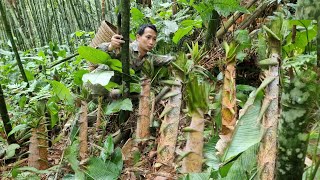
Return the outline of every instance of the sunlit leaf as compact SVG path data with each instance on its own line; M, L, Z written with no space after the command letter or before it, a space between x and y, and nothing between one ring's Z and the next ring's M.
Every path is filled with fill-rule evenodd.
M178 29L178 30L174 35L173 39L172 39L174 43L175 43L177 44L183 36L187 35L192 29L194 27L190 26L189 27L183 28Z
M80 46L78 50L80 56L85 59L92 63L97 64L106 64L107 62L107 60L111 59L110 55L103 51L96 49L92 47L86 46Z
M82 79L83 83L89 82L94 85L98 84L102 86L106 86L109 82L111 78L112 77L114 76L114 72L112 71L99 71L101 72L88 73L83 75Z

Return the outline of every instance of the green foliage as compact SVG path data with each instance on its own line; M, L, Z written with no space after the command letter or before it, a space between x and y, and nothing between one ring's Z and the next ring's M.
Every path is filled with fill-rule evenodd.
M70 163L71 167L75 173L75 178L78 179L84 179L85 175L84 174L81 170L79 166L80 162L77 159L78 155L78 151L79 141L73 141L73 142L70 146L66 148L65 152L65 156L66 160Z
M255 168L257 164L257 153L259 149L259 143L253 145L243 152L234 162L228 172L226 177L222 178L223 179L229 180L240 179L253 179L255 176L257 172L257 169Z
M91 178L95 180L98 179L104 180L105 179L118 179L122 170L123 166L122 156L121 149L119 148L114 149L114 146L113 141L111 136L108 136L104 143L104 146L100 154L100 158L95 157L91 157L89 160L87 167L86 174Z
M242 51L251 46L251 40L249 36L249 34L247 30L237 30L235 33L235 37L233 41L229 44L227 42L223 42L223 46L225 50L226 54L226 63L230 63L235 60L243 61L243 60L246 56L246 54Z
M53 93L62 101L66 101L69 104L73 104L74 99L69 89L63 84L57 81L50 81L50 83L53 89Z
M284 25L287 29L291 30L294 24L295 26L296 24L296 33L295 40L293 43L292 38L292 31L286 32L285 40L285 44L282 48L284 52L283 55L284 58L289 57L293 57L301 54L305 52L306 51L310 53L312 50L316 50L316 47L313 42L314 42L317 34L317 25L312 22L312 20L287 20L289 21L284 21Z
M197 4L193 4L193 7L198 11L201 16L201 17L204 22L208 22L211 16L212 10L214 9L221 15L225 17L229 16L232 12L238 11L242 12L246 12L246 9L240 6L240 1L238 0L227 0L229 1L221 0L204 0L206 1L201 1L201 2Z
M219 138L218 136L213 136L215 137L210 138L208 142L204 145L204 156L206 161L205 162L206 165L214 170L218 170L221 164L221 162L220 158L216 154L217 151L215 147L217 143Z
M105 109L105 114L108 115L112 114L113 113L119 112L121 110L131 111L133 110L132 108L132 104L131 100L127 98L128 99L114 101L109 104Z
M28 126L25 124L21 124L16 126L8 133L8 136L10 136L19 131L22 130L26 129Z
M188 174L183 177L184 178L178 178L181 180L206 180L210 179L210 173L188 173Z
M4 159L8 159L12 158L15 154L15 150L20 148L20 145L18 144L12 144L8 145L8 146L4 148L5 152L5 154Z
M251 146L259 142L260 142L262 135L262 130L258 121L257 123L257 119L260 113L261 104L262 100L262 96L260 95L256 97L253 96L254 92L252 92L249 98L244 107L245 111L243 115L239 117L239 121L234 132L232 140L230 144L230 145L225 152L223 159L224 162L228 161L235 156L249 148Z
M103 51L96 49L92 47L86 46L80 46L78 50L80 56L85 59L92 63L97 64L107 64L107 61L111 59L110 55Z
M223 162L227 162L253 145L261 141L263 130L260 124L260 119L262 111L261 106L263 97L263 93L262 91L268 84L274 80L273 76L272 78L266 78L259 87L255 91L251 92L248 99L243 108L239 113L239 118L231 141L223 156Z
M173 42L177 44L181 39L181 38L190 33L190 32L194 27L199 28L203 27L202 26L202 21L201 19L199 20L185 20L181 22L180 27L175 33L172 40L173 40Z
M188 108L191 113L196 112L197 112L199 108L202 111L207 112L208 110L208 106L209 102L208 97L210 89L210 87L207 82L206 82L202 80L196 76L192 76L194 77L190 77L190 79L188 82L187 86L187 90Z

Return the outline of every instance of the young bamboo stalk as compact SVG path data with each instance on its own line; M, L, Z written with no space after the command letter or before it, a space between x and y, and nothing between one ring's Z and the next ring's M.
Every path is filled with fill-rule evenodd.
M191 130L188 135L186 147L185 152L189 153L184 158L182 164L182 172L186 173L195 172L201 172L202 170L203 156L202 154L204 141L203 143L204 120L204 115L203 111L199 110L196 112L192 113L192 117L190 127Z
M187 86L188 100L188 109L191 116L191 123L189 127L185 129L188 133L187 141L185 149L186 156L184 158L182 164L182 172L185 173L197 172L201 172L202 168L203 158L203 144L204 144L203 140L204 124L205 120L204 119L204 115L208 109L208 104L209 88L207 83L203 82L199 83L198 77L193 77L195 78L191 79Z
M139 117L137 122L136 137L138 139L146 139L149 137L150 133L149 129L150 125L150 97L151 81L149 78L145 78L142 82L141 87L141 94L139 102Z
M268 108L265 113L265 118L263 118L262 125L266 130L265 134L262 138L260 149L258 155L258 165L261 170L260 179L272 180L274 179L275 169L275 165L277 150L277 132L279 113L279 64L269 66L269 69L264 72L268 77L274 77L275 79L267 86L266 91L265 98L270 100L270 104ZM274 61L279 62L281 55L281 43L278 39L273 37L274 36L269 36L269 40L270 54L271 57ZM278 20L272 22L271 26L271 30L279 36L281 29L281 22L278 18Z
M227 62L226 68L224 71L224 80L222 94L222 106L221 110L222 122L222 129L220 135L219 135L221 139L218 141L219 147L218 151L223 152L225 148L226 148L232 137L232 136L236 122L237 114L236 115L237 110L236 99L236 86L235 81L236 71L236 67L235 57L231 57L234 59L227 59L228 64Z
M87 102L83 100L81 102L81 106L79 124L80 124L79 137L80 145L79 143L80 148L79 150L80 160L83 160L87 158L88 146L87 140L88 128L88 109Z
M28 166L38 168L36 169L43 170L48 168L48 142L47 138L48 138L45 118L43 117L35 128L32 129L32 134L30 140L29 149Z
M99 96L98 99L98 104L97 113L96 126L96 130L99 130L99 128L101 124L102 109L102 101L103 97L101 96Z
M172 88L171 92L174 92L178 94L170 98L169 103L166 105L172 106L172 109L165 116L160 128L160 135L158 143L157 159L156 161L157 163L161 163L162 167L158 170L159 172L163 171L169 173L174 169L173 164L175 156L175 151L178 133L179 122L180 118L180 113L182 97L181 88L182 88L181 81L178 77L175 81L181 85L173 85Z

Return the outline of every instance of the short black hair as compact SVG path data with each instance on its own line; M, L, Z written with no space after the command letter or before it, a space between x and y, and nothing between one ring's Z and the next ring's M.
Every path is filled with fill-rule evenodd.
M143 35L146 28L150 28L156 32L157 34L158 32L156 26L152 24L144 24L140 26L137 32L137 34L141 35L139 36Z

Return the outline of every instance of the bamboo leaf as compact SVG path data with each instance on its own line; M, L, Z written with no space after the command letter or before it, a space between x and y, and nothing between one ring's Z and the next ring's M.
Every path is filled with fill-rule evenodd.
M279 42L280 40L280 38L270 29L266 26L264 25L262 25L263 29L266 31L268 35L278 40Z
M16 126L8 133L8 137L9 136L21 130L23 130L27 128L28 127L27 124L21 124Z

